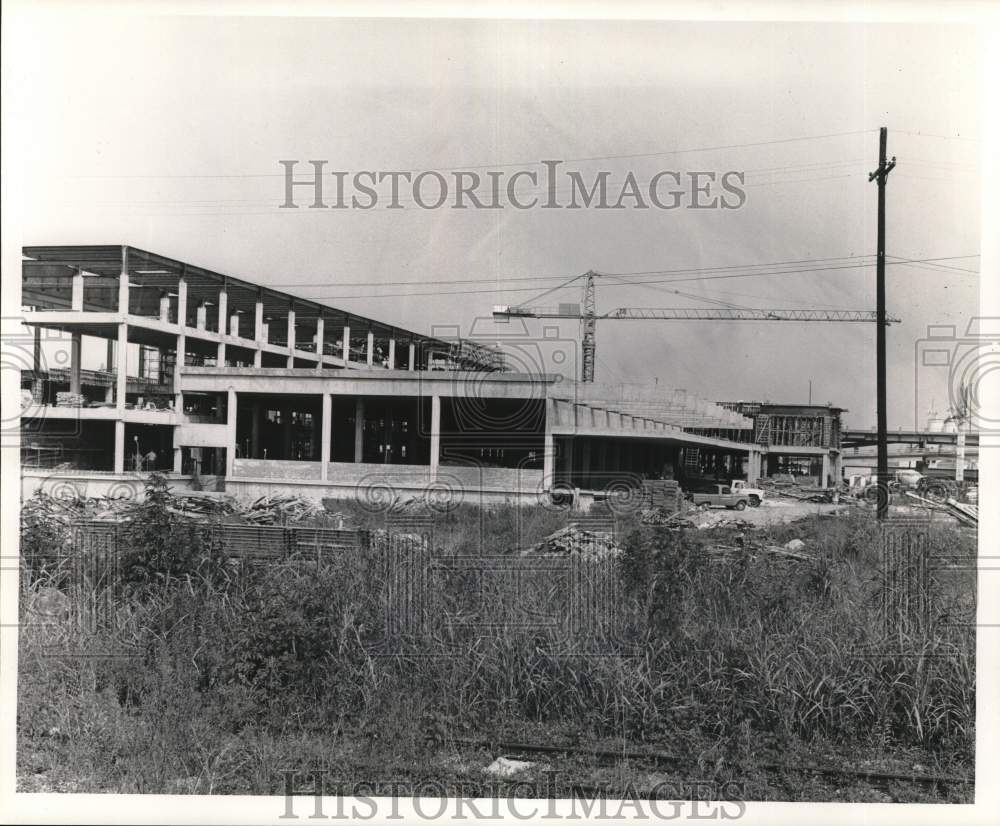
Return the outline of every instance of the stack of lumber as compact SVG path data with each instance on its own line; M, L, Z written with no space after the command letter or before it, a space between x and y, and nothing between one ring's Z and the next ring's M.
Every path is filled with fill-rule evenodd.
M676 512L681 510L683 502L683 493L678 482L674 480L644 480L642 484L645 501L648 508L659 509L669 512Z

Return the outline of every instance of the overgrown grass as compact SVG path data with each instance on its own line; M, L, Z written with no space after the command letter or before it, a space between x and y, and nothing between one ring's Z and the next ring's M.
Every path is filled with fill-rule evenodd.
M933 765L971 766L974 752L975 663L973 636L941 624L974 604L975 576L971 567L948 569L933 582L933 621L916 632L887 633L877 534L867 517L817 518L769 530L762 544L802 538L813 562L745 553L721 560L712 547L737 541L735 531L672 532L629 525L624 554L614 565L575 562L589 584L613 576L615 600L595 603L601 613L586 634L538 622L538 608L558 616L574 597L551 572L492 579L446 566L427 568L416 604L421 621L387 637L386 605L401 606L387 555L378 543L344 559L240 568L226 563L185 528L161 523L155 496L133 534L116 592L113 620L96 629L81 626L77 592L48 569L23 576L18 719L22 783L39 771L56 787L140 792L278 792L283 768L316 764L347 770L362 758L417 765L458 738L543 733L580 742L640 741L702 757L710 753L748 771L761 755L818 750L888 757L916 752ZM495 556L534 542L565 523L565 514L502 507L483 511L467 507L437 517L433 534L439 557ZM957 559L973 560L974 544L953 530L935 529L930 544Z

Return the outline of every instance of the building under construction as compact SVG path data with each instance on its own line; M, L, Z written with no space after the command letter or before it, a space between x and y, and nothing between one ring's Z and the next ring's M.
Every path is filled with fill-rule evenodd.
M128 246L38 246L23 249L22 304L24 325L21 428L24 493L46 486L67 485L79 493L101 495L154 471L168 473L174 486L210 487L248 498L280 490L318 497L420 496L432 489L472 501L538 501L559 490L603 491L644 478L756 477L763 467L785 468L783 456L809 457L819 463L822 483L838 453L836 408L816 408L817 430L795 437L775 418L767 427L774 438L760 439L760 410L703 401L684 391L573 382L546 364L545 348L519 348L538 355L509 364L502 351L455 336L428 336L198 266Z

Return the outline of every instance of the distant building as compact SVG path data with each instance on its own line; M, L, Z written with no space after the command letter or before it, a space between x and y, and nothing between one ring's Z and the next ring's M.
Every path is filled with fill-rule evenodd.
M822 486L841 479L841 414L847 410L828 404L820 405L782 404L767 402L738 402L717 402L721 407L751 418L753 422L752 432L748 437L763 453L762 475L790 474L809 479Z

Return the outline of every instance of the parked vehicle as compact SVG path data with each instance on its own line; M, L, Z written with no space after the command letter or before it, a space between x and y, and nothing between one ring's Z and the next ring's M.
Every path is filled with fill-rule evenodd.
M759 507L764 498L765 494L763 489L752 487L744 480L734 480L731 485L732 493L741 493L747 495L748 503L751 507Z
M716 484L712 492L693 492L688 495L688 499L694 504L705 509L713 507L723 507L743 511L749 505L749 496L744 491L734 492L730 485Z

